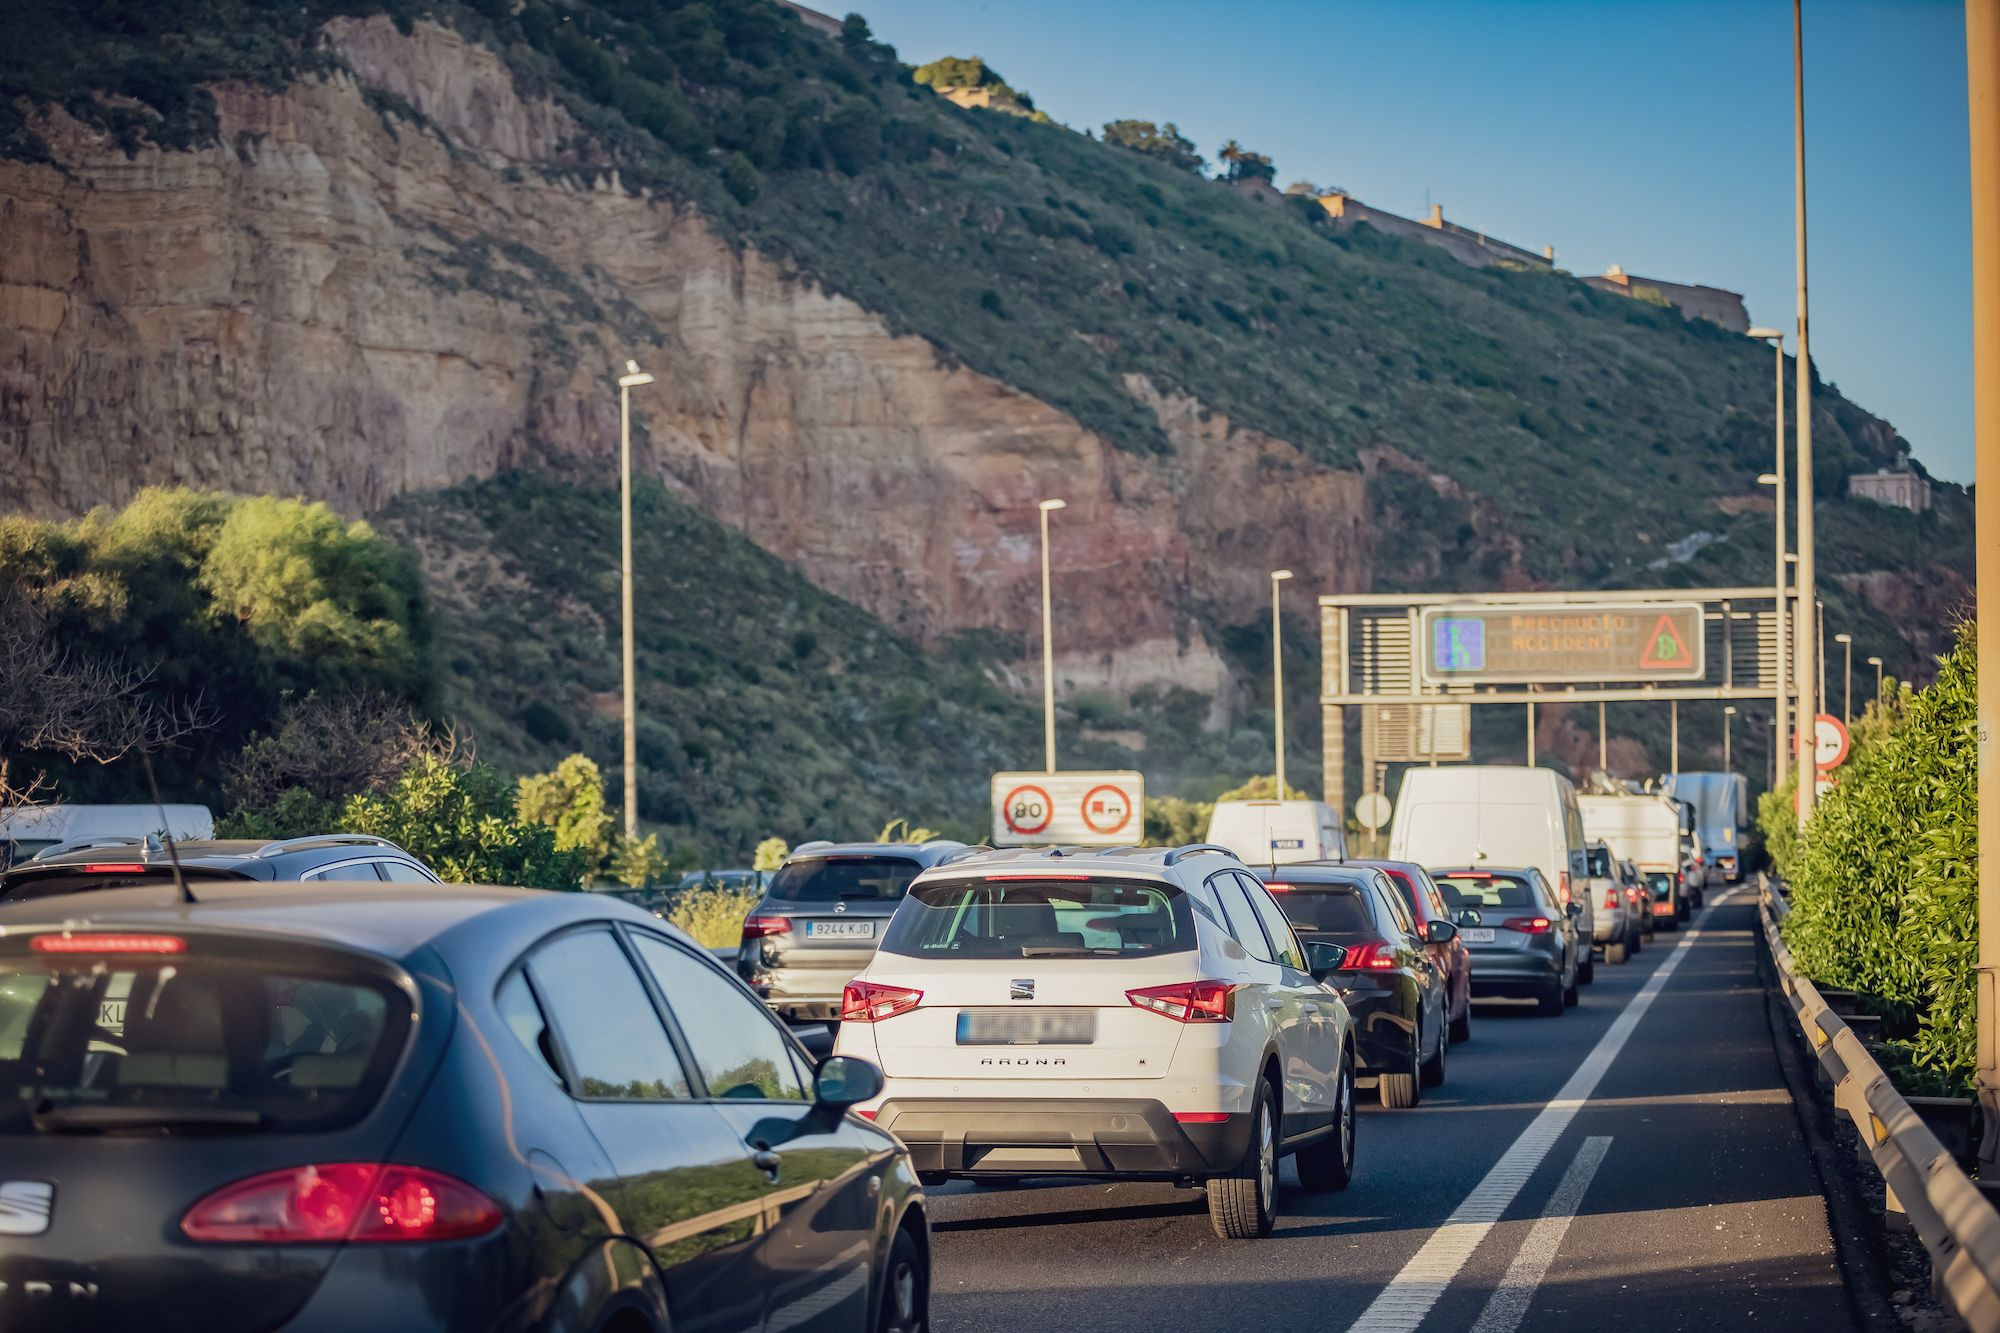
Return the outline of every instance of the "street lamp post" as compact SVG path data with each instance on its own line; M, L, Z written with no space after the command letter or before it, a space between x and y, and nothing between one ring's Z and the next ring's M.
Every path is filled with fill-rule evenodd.
M1807 209L1805 163L1802 14L1800 0L1794 0L1794 148L1795 170L1796 346L1794 433L1796 445L1798 500L1797 524L1799 607L1810 610L1816 601L1813 473L1808 298ZM1799 653L1796 666L1798 726L1809 735L1821 703L1815 684L1818 635L1813 636L1814 653ZM1809 768L1797 785L1797 814L1802 827L1810 818L1816 806L1816 786Z
M1274 699L1274 770L1277 800L1286 800L1285 724L1280 599L1281 584L1293 577L1293 570L1281 569L1271 571Z
M1852 676L1852 636L1846 632L1834 635L1834 641L1844 647L1844 667L1843 722L1848 725L1852 725L1851 700Z
M1882 697L1884 660L1881 656L1869 656L1866 660L1867 664L1873 666L1875 670L1875 699L1879 705Z
M1731 756L1733 718L1737 715L1738 709L1733 705L1726 705L1724 709L1723 753L1724 773L1732 771Z
M638 786L636 740L634 590L630 424L630 389L653 383L655 378L629 359L625 363L626 373L616 379L620 390L620 474L623 751L624 785L623 796L625 835L630 840L638 839Z
M1786 593L1787 509L1785 450L1784 371L1783 331L1759 326L1750 330L1747 336L1773 342L1775 364L1774 471L1759 477L1759 482L1774 487L1775 585L1776 697L1778 781L1782 781L1788 760L1786 753L1788 738L1787 710L1789 691L1787 680L1788 648Z
M1051 579L1049 540L1049 514L1067 506L1062 499L1047 499L1039 502L1041 546L1042 636L1045 719L1045 772L1054 773L1056 768L1052 638Z

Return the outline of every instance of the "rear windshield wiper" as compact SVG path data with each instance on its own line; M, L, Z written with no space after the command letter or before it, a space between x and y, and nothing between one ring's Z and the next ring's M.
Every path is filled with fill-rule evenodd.
M1030 946L1021 947L1021 957L1026 958L1071 958L1113 956L1124 956L1124 950L1114 947L1095 948L1062 946Z
M244 1109L95 1105L53 1105L45 1102L33 1112L34 1127L41 1133L94 1133L157 1130L189 1132L242 1132L263 1129L269 1118L261 1112Z

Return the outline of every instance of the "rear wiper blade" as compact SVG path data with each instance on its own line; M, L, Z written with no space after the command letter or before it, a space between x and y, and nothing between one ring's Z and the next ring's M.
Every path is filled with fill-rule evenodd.
M1109 956L1123 956L1123 950L1116 948L1100 948L1057 946L1022 946L1020 955L1024 958L1066 958Z
M81 1133L155 1130L236 1132L262 1129L269 1118L258 1111L242 1109L91 1105L53 1105L45 1103L32 1112L35 1130L45 1133Z

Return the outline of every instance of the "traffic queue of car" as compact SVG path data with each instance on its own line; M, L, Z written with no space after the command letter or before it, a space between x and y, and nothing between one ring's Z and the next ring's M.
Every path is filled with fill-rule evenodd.
M1413 769L1381 860L1346 859L1337 823L1277 801L1217 811L1217 841L1168 849L811 843L794 850L746 921L734 971L655 915L608 896L446 885L394 843L346 835L263 843L96 836L46 846L0 875L0 1127L0 1325L10 1329L359 1327L457 1329L925 1329L930 1316L929 1188L956 1177L1001 1187L1041 1177L1167 1181L1202 1192L1217 1235L1256 1239L1277 1225L1282 1158L1307 1192L1342 1190L1357 1172L1356 1090L1403 1109L1445 1080L1449 1048L1472 1037L1473 999L1520 999L1560 1016L1603 958L1615 964L1692 905L1686 875L1587 841L1581 805L1566 780L1542 769Z

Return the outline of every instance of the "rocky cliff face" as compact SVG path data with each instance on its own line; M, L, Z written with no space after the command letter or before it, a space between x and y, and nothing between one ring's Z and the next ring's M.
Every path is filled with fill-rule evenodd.
M300 493L364 514L398 495L534 465L610 482L619 432L615 370L630 356L660 378L633 394L638 462L827 587L928 643L965 629L996 630L1031 648L1038 616L1037 500L1066 499L1053 527L1063 671L1078 686L1164 679L1213 693L1227 674L1201 629L1204 610L1246 622L1267 594L1264 571L1290 565L1312 592L1365 589L1371 578L1367 483L1133 376L1127 389L1156 413L1176 452L1158 457L1119 451L1049 404L942 360L925 340L896 336L872 313L724 240L694 211L623 187L561 107L521 93L500 60L446 29L420 23L407 38L380 18L330 24L324 38L345 69L277 92L235 85L216 89L222 143L193 152L123 151L59 112L41 126L57 164L0 164L0 510L71 514L160 482Z

